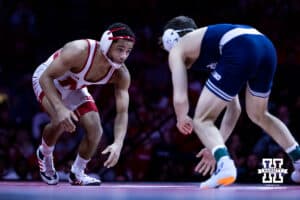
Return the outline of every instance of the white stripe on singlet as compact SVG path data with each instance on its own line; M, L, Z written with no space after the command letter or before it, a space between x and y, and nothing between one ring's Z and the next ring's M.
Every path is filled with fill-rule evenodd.
M224 45L234 38L237 37L241 35L247 34L256 35L261 35L263 34L253 28L234 28L223 35L219 43L219 50L221 55L222 53L222 49Z

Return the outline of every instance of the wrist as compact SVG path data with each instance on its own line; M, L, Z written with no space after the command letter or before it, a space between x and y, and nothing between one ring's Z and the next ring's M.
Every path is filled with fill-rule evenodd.
M177 121L184 121L186 117L186 115L179 114L181 115L177 115Z
M57 103L55 104L54 105L54 110L57 112L63 110L61 109L65 109L65 106L62 104Z
M116 140L115 142L114 140L114 144L115 144L121 147L123 146L123 141Z

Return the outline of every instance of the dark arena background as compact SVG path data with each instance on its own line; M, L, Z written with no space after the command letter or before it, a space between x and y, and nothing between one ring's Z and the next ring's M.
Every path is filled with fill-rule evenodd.
M172 101L172 86L166 52L159 47L158 40L165 22L175 16L182 15L193 17L199 27L217 23L236 23L252 25L271 39L276 47L278 58L278 66L270 99L269 110L288 126L296 140L300 142L300 27L298 23L300 19L300 0L245 0L211 1L189 0L182 1L136 0L110 1L87 0L0 0L0 179L0 200L29 199L75 199L207 199L299 199L300 185L294 184L290 179L292 164L286 153L262 130L251 122L245 113L243 91L240 97L243 110L236 127L226 144L238 169L238 177L233 185L216 189L200 190L198 185L207 178L193 171L199 161L195 156L204 147L194 133L188 136L181 135L177 129ZM55 186L47 186L40 178L35 152L41 140L41 131L50 118L43 112L34 95L31 81L33 70L56 50L69 41L87 38L99 40L108 25L119 21L128 24L136 34L137 38L135 48L126 62L131 75L129 118L128 128L119 162L115 167L109 169L102 167L106 158L100 152L113 141L113 125L115 113L114 93L110 85L91 87L90 91L95 99L100 112L104 133L96 153L88 165L86 172L93 176L102 178L102 185L78 187L69 185L67 177L70 167L76 156L79 142L84 132L79 126L74 134L64 133L55 147L55 164L60 176L60 183ZM266 184L262 182L263 176L257 172L263 168L262 158L280 158L284 161L282 167L289 172L283 176L283 184ZM192 72L189 76L190 109L192 114L207 74Z

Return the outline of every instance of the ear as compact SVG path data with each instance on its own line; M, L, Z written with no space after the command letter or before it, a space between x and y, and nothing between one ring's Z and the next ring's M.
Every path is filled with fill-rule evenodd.
M103 54L106 55L107 55L107 53L112 43L112 39L111 39L113 36L112 32L108 30L103 33L99 43L100 43L100 48Z
M172 48L178 41L180 37L178 33L178 32L173 29L167 29L164 33L162 37L163 46L165 50L169 52Z

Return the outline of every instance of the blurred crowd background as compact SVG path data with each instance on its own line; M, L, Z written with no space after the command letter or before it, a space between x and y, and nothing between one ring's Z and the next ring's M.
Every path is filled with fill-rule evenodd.
M270 111L279 117L289 128L300 143L300 80L300 26L293 22L300 19L300 0L234 0L222 1L212 0L208 1L190 0L183 1L135 0L111 1L83 0L0 0L0 166L0 180L39 180L39 171L35 156L35 151L40 142L42 128L49 119L41 110L32 90L31 77L36 67L56 50L70 40L89 38L98 40L109 24L120 21L128 24L136 34L137 40L135 48L126 63L132 76L132 83L130 89L130 102L128 130L119 162L113 169L103 168L103 161L107 158L99 153L114 140L112 129L115 112L113 91L110 85L89 88L100 110L104 132L98 151L89 164L87 172L101 177L103 181L201 181L207 178L194 172L194 168L199 160L194 156L204 147L194 134L185 137L178 132L172 105L172 95L170 74L167 63L167 54L158 46L158 40L165 22L176 15L187 15L194 18L199 27L217 23L239 23L252 25L270 37L277 48L278 58L278 67L270 100ZM257 175L257 169L261 167L262 158L284 158L284 165L291 173L292 166L284 151L265 133L248 119L244 111L243 91L240 96L243 110L234 132L226 143L238 168L238 183L261 183L261 175ZM55 148L55 163L62 179L66 178L70 166L76 155L78 144L84 132L79 126L75 134L64 133ZM199 72L189 72L189 91L192 114L207 74ZM284 181L290 182L288 175Z

